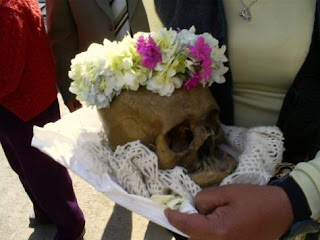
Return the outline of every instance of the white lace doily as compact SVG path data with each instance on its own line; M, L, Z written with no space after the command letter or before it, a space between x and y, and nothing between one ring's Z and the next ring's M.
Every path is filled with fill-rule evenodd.
M35 127L32 145L50 156L56 161L74 172L92 185L99 191L118 204L147 218L154 222L179 234L185 235L169 223L163 213L165 206L156 204L149 196L175 196L174 203L181 203L179 210L183 212L196 212L193 203L194 197L200 189L188 176L183 168L179 167L166 171L158 170L156 155L146 147L137 141L118 147L114 153L109 148L102 132L102 126L95 109L83 108L66 116L57 122L48 124L42 128ZM259 127L248 129L236 127L223 126L227 142L219 147L230 154L231 154L238 163L237 170L222 181L221 184L240 183L266 184L272 175L276 165L280 162L283 151L283 135L277 127Z
M222 185L234 183L247 183L263 185L267 183L274 172L276 165L281 162L284 149L283 144L283 133L276 127L257 127L248 129L239 127L223 126L225 136L227 143L231 148L233 150L239 154L237 159L238 163L238 166L235 172L224 179L221 184Z
M194 197L201 189L198 185L191 180L184 168L178 166L170 170L158 170L158 160L156 154L138 141L130 142L123 146L118 146L114 153L109 147L105 139L101 137L100 141L93 141L77 146L76 154L82 157L85 156L86 160L91 163L90 171L102 174L106 170L112 176L114 176L117 181L127 192L149 198L154 195L174 195L178 197L182 197L186 202L183 206L185 211L194 212L193 203ZM223 126L226 140L226 144L222 145L221 149L231 154L238 163L236 170L222 181L220 185L235 183L266 184L274 172L275 167L281 160L283 149L283 135L277 127L257 127L249 129L230 126ZM192 206L187 209L186 204Z

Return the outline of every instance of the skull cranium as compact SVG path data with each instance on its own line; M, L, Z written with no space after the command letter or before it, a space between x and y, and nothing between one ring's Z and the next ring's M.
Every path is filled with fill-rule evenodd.
M158 157L158 164L160 169L170 169L178 165L185 167L188 171L191 178L202 187L220 182L225 177L233 171L236 165L231 157L217 148L217 145L223 141L223 133L220 125L219 116L219 108L208 88L198 87L187 91L183 89L178 89L169 97L163 97L144 88L140 88L137 92L129 91L124 91L112 101L110 108L100 109L99 114L102 120L110 145L114 150L118 145L122 145L135 140L139 140L155 152Z

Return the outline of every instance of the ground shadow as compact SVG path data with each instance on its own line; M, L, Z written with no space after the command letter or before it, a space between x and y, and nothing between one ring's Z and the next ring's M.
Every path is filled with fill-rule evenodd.
M32 233L29 237L28 240L51 240L53 239L56 232L56 229L54 225L46 225L44 226L40 226L36 227Z
M101 240L119 240L119 235L121 235L121 240L132 240L132 212L116 204L102 236ZM147 227L147 229L143 240L171 240L173 236L171 232L164 228L150 221Z
M109 220L102 236L101 240L118 240L119 238L119 233L121 233L121 240L131 240L132 224L132 212L116 204L114 208L113 212Z
M147 230L145 234L144 240L171 240L172 238L173 237L171 232L163 227L154 223L150 221L148 225Z

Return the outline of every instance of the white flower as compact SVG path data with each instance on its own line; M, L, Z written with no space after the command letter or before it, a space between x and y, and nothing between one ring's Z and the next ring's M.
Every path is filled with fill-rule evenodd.
M147 82L146 88L151 91L157 93L161 96L171 96L171 95L176 88L180 88L182 85L182 80L176 77L173 77L169 75L165 74L158 74L154 76ZM175 73L170 71L171 75Z
M219 41L206 32L198 36L194 27L189 29L184 29L179 32L169 29L162 29L157 32L146 33L140 32L131 37L127 34L121 42L104 40L102 44L92 43L86 51L75 56L71 63L71 67L69 73L69 77L73 80L69 90L77 95L77 99L91 106L95 105L98 108L109 107L113 98L120 94L123 89L134 91L138 90L140 86L144 86L149 90L163 96L170 96L176 88L181 88L186 81L197 71L201 71L201 62L190 55L189 47L196 45L198 37L203 36L205 43L209 45L212 49L211 55L213 72L210 77L209 83L202 79L200 83L211 86L214 82L221 83L225 82L224 74L229 70L223 63L229 60L225 57L226 46L219 47ZM143 56L137 50L137 44L141 37L146 40L146 44L150 44L147 39L151 37L153 41L159 48L161 56L161 61L152 69L143 66L142 61ZM144 45L145 49L148 49L148 45Z
M219 42L217 39L213 38L214 37L210 34L208 33L204 33L200 35L203 36L205 40L205 42L211 46L213 48L217 46L218 46Z
M229 69L230 68L226 67L221 63L215 65L211 80L209 83L209 86L211 86L213 82L215 82L221 84L225 82L226 81L224 75Z
M224 45L220 48L216 46L216 48L215 46L212 52L211 57L214 61L223 62L227 62L228 60L226 56L225 57L226 46Z
M99 106L103 101L107 102L103 105L108 105L110 101L105 97L101 97L104 95L112 95L115 85L115 80L109 77L110 73L110 64L109 59L105 57L107 53L107 49L103 46L98 44L91 44L87 51L79 54L71 61L71 68L69 72L69 77L74 80L71 84L70 89L71 92L76 94L79 101L85 102L89 105L95 105L99 102Z
M196 42L198 37L195 33L195 28L193 25L189 30L185 29L182 30L178 33L178 37L181 43L186 46L194 45Z
M130 73L129 71L125 73L123 78L124 80L124 87L125 87L129 90L137 91L139 87L139 82L135 80L137 79L135 73L131 71Z
M123 64L123 69L125 70L129 70L133 67L133 63L132 59L127 57L128 58L124 58L122 62Z

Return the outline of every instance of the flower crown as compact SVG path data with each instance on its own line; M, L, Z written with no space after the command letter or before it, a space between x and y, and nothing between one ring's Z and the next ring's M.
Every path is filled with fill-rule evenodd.
M70 91L77 95L77 99L87 105L99 108L109 107L113 98L121 93L122 89L137 91L140 86L144 86L149 90L162 96L171 96L174 90L183 87L188 90L201 84L211 86L213 82L224 83L225 81L224 75L229 69L223 65L227 60L225 54L226 46L218 47L218 41L208 33L199 34L195 34L195 28L192 27L188 30L177 31L170 29L162 29L157 32L146 33L138 32L132 38L129 34L120 42L104 40L103 44L98 44L94 43L89 46L88 50L77 55L71 62L71 68L69 72L69 77L73 80L70 87Z

